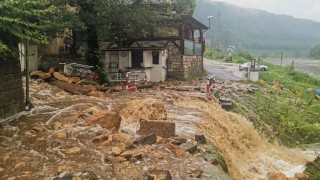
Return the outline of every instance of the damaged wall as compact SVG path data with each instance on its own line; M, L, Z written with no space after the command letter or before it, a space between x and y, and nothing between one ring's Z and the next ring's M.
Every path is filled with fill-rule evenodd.
M24 107L24 94L22 80L22 75L19 60L9 59L11 60L0 60L0 119L4 119L9 117L19 112L23 111Z
M192 78L201 76L202 75L203 65L202 56L198 55L199 56L186 56L181 54L180 49L176 47L173 43L169 43L167 46L169 47L169 51L168 70L168 78L180 80L184 80L188 78Z

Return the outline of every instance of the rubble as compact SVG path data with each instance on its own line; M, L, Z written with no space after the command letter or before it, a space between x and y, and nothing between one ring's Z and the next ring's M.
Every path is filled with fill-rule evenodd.
M150 172L149 172L148 176L148 180L171 180L173 179L171 175L169 170L154 170Z
M102 127L114 132L118 132L119 126L120 128L121 118L118 112L114 111L104 111L94 114L88 119L84 122L84 125L89 126L93 124L98 124Z
M179 144L179 148L183 149L185 151L189 152L190 154L194 154L197 150L197 145L195 145L191 143L187 142L189 143L184 143L180 145Z
M147 145L147 144L150 145L156 143L157 137L155 134L151 134L151 135L144 136L139 138L135 141L136 144Z
M140 123L140 127L137 133L140 135L146 135L155 134L156 136L160 136L166 138L171 137L175 135L175 123L173 122L167 121L163 121L145 120L141 120Z
M207 143L206 139L204 135L201 135L195 134L195 141L196 141L200 144L206 144Z

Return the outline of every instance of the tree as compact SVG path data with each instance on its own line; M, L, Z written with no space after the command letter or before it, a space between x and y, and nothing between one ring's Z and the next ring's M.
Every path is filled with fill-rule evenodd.
M314 58L320 58L320 44L315 46L310 50L309 57Z
M139 36L152 35L153 31L155 31L157 27L165 21L166 22L177 18L179 16L174 16L174 11L186 14L193 10L195 6L195 0L172 0L170 3L152 0L93 0L68 0L68 4L76 9L80 20L85 26L85 30L75 30L76 33L81 34L88 47L87 49L86 56L87 62L91 65L99 65L99 42L107 41L120 41L124 40L129 36Z
M17 47L18 42L23 41L29 41L36 44L46 44L49 42L49 38L59 30L66 28L73 28L76 26L81 27L81 22L76 20L78 19L73 17L77 14L70 11L63 10L63 6L59 7L49 1L37 0L4 0L0 2L0 35L1 33L0 42L0 55L17 55Z

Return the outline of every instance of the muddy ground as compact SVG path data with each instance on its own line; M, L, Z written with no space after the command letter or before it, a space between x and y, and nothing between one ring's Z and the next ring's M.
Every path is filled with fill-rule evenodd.
M237 179L241 180L266 179L268 172L283 172L289 177L293 177L295 173L303 171L304 164L313 158L299 151L271 144L266 139L262 138L249 121L240 115L222 109L214 95L206 95L204 83L198 81L186 82L171 81L155 84L154 88L142 89L135 92L120 91L111 93L100 93L88 95L72 95L60 89L41 80L31 80L30 87L31 102L35 105L33 109L17 119L8 123L1 124L0 139L0 179L147 179L198 179ZM256 87L239 81L217 81L212 90L218 90L223 94L236 94L240 96L254 91ZM195 139L196 135L204 135L205 142ZM139 133L143 127L151 136ZM150 126L142 125L143 121L148 121ZM187 90L175 87L189 87ZM151 124L160 123L158 127ZM174 130L172 135L172 126Z

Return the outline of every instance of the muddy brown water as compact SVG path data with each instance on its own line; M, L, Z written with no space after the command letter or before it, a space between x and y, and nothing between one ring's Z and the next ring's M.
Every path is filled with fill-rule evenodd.
M169 169L174 179L191 179L190 171L200 169L204 171L200 179L230 179L220 168L211 164L199 156L190 156L183 158L178 158L162 145L151 145L144 147L139 147L135 150L145 153L143 160L130 164L114 164L106 161L106 157L110 156L111 147L93 143L92 138L99 134L111 133L99 126L83 126L84 117L78 115L84 112L96 112L101 110L114 109L121 111L126 103L134 102L142 105L130 106L132 112L139 112L139 108L149 103L145 99L150 98L164 102L168 113L168 118L176 123L176 134L181 137L192 138L195 133L205 134L209 142L215 145L228 164L230 176L234 179L265 179L267 173L281 171L290 174L303 171L303 165L312 158L296 150L292 150L268 143L253 127L253 125L244 118L236 114L224 111L216 102L214 98L207 99L203 93L183 93L171 91L154 91L125 95L120 94L110 98L98 98L86 96L71 95L55 87L41 81L32 80L30 86L31 101L35 107L27 114L21 117L16 121L3 124L0 131L0 179L53 179L58 177L63 178L69 173L85 172L92 172L104 179L141 179L151 168ZM132 113L122 119L121 131L135 137L139 117L134 119ZM54 137L58 130L65 133L67 137L63 139ZM32 130L36 123L45 129L37 131ZM53 126L55 122L62 122L61 126L56 131ZM79 148L80 153L68 153L69 149Z

